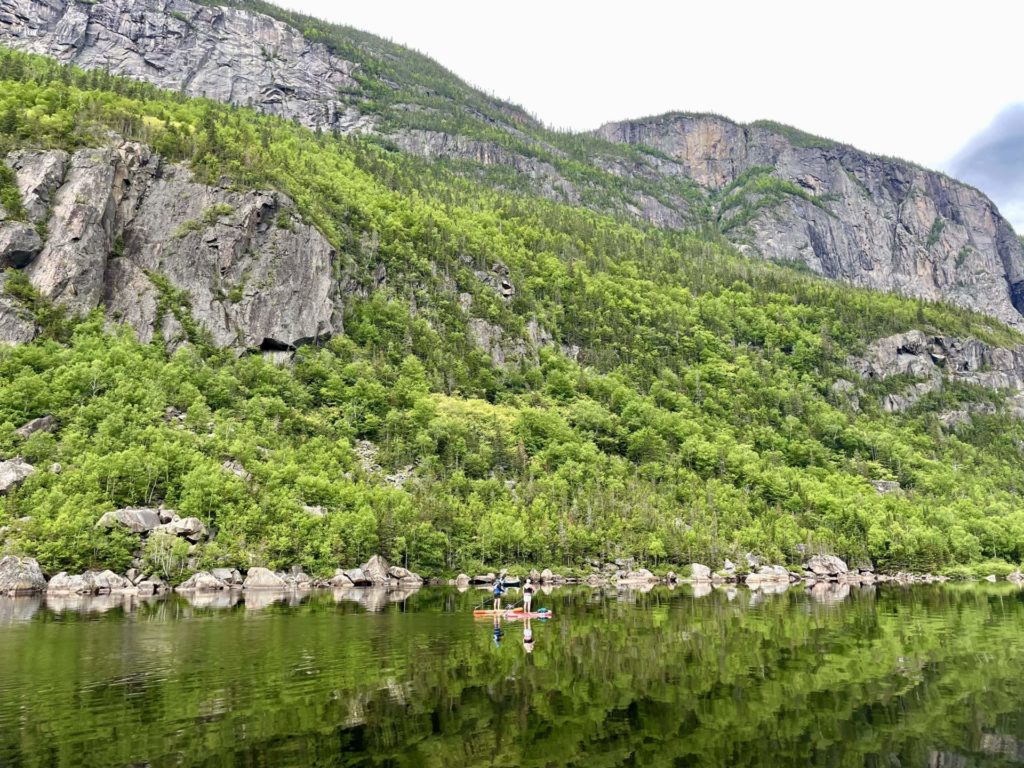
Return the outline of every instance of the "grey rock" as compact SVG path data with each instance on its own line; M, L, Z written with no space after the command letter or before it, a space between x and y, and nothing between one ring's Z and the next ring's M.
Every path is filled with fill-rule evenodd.
M884 495L902 490L899 481L872 480L871 483L879 495Z
M381 555L373 555L361 568L365 578L375 585L382 585L387 584L390 578L389 573L389 564Z
M98 0L89 4L65 0L0 0L0 34L7 46L33 53L45 54L86 69L97 69L153 83L165 89L244 106L250 105L268 113L294 118L306 126L355 131L368 125L338 99L339 89L354 91L360 87L353 77L356 65L331 54L324 45L309 42L299 31L259 13L224 7L210 7L182 0Z
M252 480L252 476L238 461L225 461L222 465L222 470L227 471L246 482L250 482Z
M408 585L422 585L423 579L417 574L399 566L391 566L388 570L388 574L391 578L400 582L403 586Z
M260 567L253 567L247 573L243 585L243 589L284 589L288 586L285 580L278 575L268 569Z
M784 584L788 585L790 582L790 575L788 571L784 566L761 566L757 572L750 573L746 576L745 583L749 586L753 587L768 584Z
M551 583L555 581L555 575L550 568L545 568L539 575L537 580L541 583Z
M710 582L712 579L711 569L708 567L697 563L691 564L691 581L699 583L702 582Z
M863 355L848 358L846 364L864 380L884 380L894 376L909 375L923 380L908 386L900 392L887 395L882 402L882 408L888 412L903 412L930 392L941 391L948 382L957 382L995 390L1024 391L1024 344L1010 348L996 347L976 339L926 335L918 329L880 339L870 344ZM962 410L944 414L940 417L944 425L950 428L970 420L969 414L975 412L994 412L992 406L984 404L969 404Z
M832 555L816 555L808 560L804 567L816 576L823 577L836 576L847 573L849 570L847 564L839 557Z
M20 150L11 153L8 157L8 163L16 173L17 184L22 198L23 205L30 220L35 223L44 222L48 219L55 192L65 179L69 157L66 152L57 150L42 151Z
M334 576L329 580L329 586L336 588L341 588L355 586L344 569L338 568L335 572Z
M237 569L231 568L214 568L210 572L216 578L231 587L242 587L244 580L241 574Z
M31 558L23 558L12 556L7 556L0 559L0 595L20 596L43 593L48 585L37 561Z
M51 415L47 415L29 421L17 429L15 432L19 437L26 438L37 432L55 432L58 427L57 419Z
M216 578L212 573L205 571L200 571L192 576L176 588L175 591L180 592L213 592L226 590L229 588L226 583Z
M361 568L354 568L344 572L346 576L353 586L362 587L371 586L372 582L364 573Z
M42 239L33 225L15 221L0 223L0 269L15 268L19 269L28 265L39 253L43 247Z
M1014 299L1024 278L1024 247L991 201L977 190L943 175L901 161L869 155L848 146L786 132L766 124L742 125L717 116L671 114L649 119L607 124L595 133L610 141L652 148L671 159L659 172L686 175L713 192L721 190L755 167L768 167L771 175L799 188L805 196L782 195L782 202L764 207L751 221L730 228L730 210L719 210L720 227L750 254L776 261L801 262L820 275L865 287L933 300L944 300L994 316L1020 328L1024 323ZM756 192L744 193L741 185L739 193L755 200Z
M153 508L125 508L105 513L97 522L95 527L110 528L119 525L126 527L133 533L140 534L147 534L161 527L160 510Z
M9 276L7 272L0 271L0 344L9 345L15 345L29 343L37 336L38 329L31 315L19 302L8 295L6 287Z
M995 583L997 581L997 577L993 574L989 574L991 575L986 576L984 580L991 583Z
M661 580L656 576L652 572L645 568L627 572L624 577L617 579L617 583L622 584L653 583Z
M461 573L455 578L455 585L461 587L468 587L470 583L470 578L467 574Z
M0 496L6 495L11 491L21 486L27 478L35 474L37 469L20 458L16 458L6 461L0 462Z
M96 594L97 588L91 572L75 575L70 575L65 572L60 572L52 577L47 585L46 594L70 595L74 594L83 595L89 595Z
M184 330L172 312L160 311L162 281L188 299L186 310L217 346L277 353L332 335L340 328L338 286L334 276L336 253L319 231L301 221L292 201L277 192L236 192L195 182L187 167L168 164L137 143L125 142L113 147L80 150L70 157L61 152L14 153L7 159L19 169L19 184L33 195L47 197L48 239L24 270L40 294L81 314L103 305L109 321L129 324L144 343L157 337L174 346L185 341ZM14 302L0 301L0 340L22 344L36 333ZM0 254L4 235L15 223L0 224Z
M205 524L197 518L193 517L183 518L179 518L176 516L169 522L158 526L155 531L169 535L179 536L193 543L196 543L206 538L209 533Z

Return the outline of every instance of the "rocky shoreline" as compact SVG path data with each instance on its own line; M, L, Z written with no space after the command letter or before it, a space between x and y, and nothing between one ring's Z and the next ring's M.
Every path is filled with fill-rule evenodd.
M173 587L161 578L133 567L121 576L109 570L69 574L63 571L48 577L33 558L10 556L0 558L0 596L30 596L34 595L87 597L109 595L154 596L174 592L185 594L303 592L319 589L366 589L411 592L427 583L421 576L402 567L390 565L384 557L376 554L361 566L349 569L338 568L330 579L312 577L297 566L287 571L275 571L262 567L250 567L244 574L238 568L218 568L193 573L188 579ZM749 590L771 592L797 585L813 588L820 585L863 586L890 583L906 585L949 582L948 576L925 573L876 573L871 565L849 566L840 558L829 555L813 556L799 569L776 565L762 565L754 555L747 555L744 567L727 560L715 571L700 563L691 564L688 577L670 571L662 577L645 568L633 568L631 560L592 565L594 572L588 576L563 576L549 569L529 571L521 576L502 573L506 586L516 588L527 578L543 588L576 585L625 589L687 584L706 594L712 587L745 585ZM430 584L455 586L463 590L475 587L488 588L499 575L491 572L470 577L464 573L452 580L430 580ZM1008 582L1024 584L1024 575L1018 569L1005 577ZM998 580L993 573L984 579L992 583Z

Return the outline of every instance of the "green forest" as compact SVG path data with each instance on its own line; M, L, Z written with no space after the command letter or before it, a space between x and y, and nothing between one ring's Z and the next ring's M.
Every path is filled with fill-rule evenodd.
M592 561L631 556L658 570L750 552L787 564L824 550L886 570L967 572L978 564L1007 570L1024 558L1024 424L1010 417L1001 393L952 386L927 396L905 414L885 414L878 401L907 380L867 384L858 409L830 388L838 378L856 378L844 361L876 338L912 329L1014 345L1021 337L995 321L957 308L841 286L792 269L743 258L709 225L685 232L657 231L608 215L550 201L403 155L374 140L312 132L287 121L4 50L0 55L0 155L20 147L76 148L104 144L113 134L145 142L166 158L187 163L201 181L284 191L342 255L338 270L367 289L345 298L345 334L298 350L289 365L213 348L199 325L183 321L189 342L172 351L105 323L101 311L75 318L40 298L17 270L3 274L4 288L45 331L32 345L0 349L0 459L19 455L42 470L0 501L7 550L36 557L47 571L127 567L138 540L94 525L111 508L163 505L204 521L217 535L191 555L193 566L301 566L325 575L379 553L428 577L517 563L580 570ZM485 320L510 340L528 339L531 323L550 334L552 342L501 367L473 343L469 319ZM175 581L188 575L187 544L167 550L154 539L144 555L152 569ZM950 432L937 415L963 402L987 402L995 408ZM506 301L474 273L506 266L516 294ZM20 438L16 428L45 413L58 418L60 430ZM0 202L12 217L20 212L11 174L0 173ZM187 319L189 301L153 277L169 308ZM376 446L381 472L367 471L356 454L364 440ZM902 491L879 496L871 480L898 480ZM412 479L397 489L384 476L412 466ZM221 469L225 461L240 463L249 478ZM386 267L387 283L375 288L372 273Z

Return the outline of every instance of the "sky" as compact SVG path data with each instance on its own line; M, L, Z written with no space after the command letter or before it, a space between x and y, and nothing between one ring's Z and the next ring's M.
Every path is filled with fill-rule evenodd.
M551 127L588 130L605 122L678 110L718 113L743 122L769 118L876 153L900 157L962 177L990 195L1024 234L1024 84L1020 42L1024 21L1024 4L1009 0L974 0L967 4L935 0L858 0L857 4L823 0L738 0L608 3L568 0L522 0L501 3L476 0L376 0L355 3L344 0L276 0L281 5L371 32L424 52L481 90L521 105Z

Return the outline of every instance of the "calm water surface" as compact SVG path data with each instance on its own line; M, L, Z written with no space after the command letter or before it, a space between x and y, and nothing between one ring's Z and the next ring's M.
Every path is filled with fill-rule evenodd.
M801 588L774 595L721 589L699 596L688 588L623 593L568 589L539 596L556 618L532 624L534 650L527 653L522 622L503 622L497 644L492 622L475 620L468 613L485 595L439 588L392 595L353 590L274 602L270 598L188 600L0 600L0 766L588 766L862 766L952 768L1024 764L1024 594L1007 584L808 592Z

